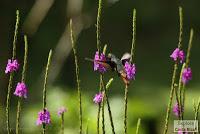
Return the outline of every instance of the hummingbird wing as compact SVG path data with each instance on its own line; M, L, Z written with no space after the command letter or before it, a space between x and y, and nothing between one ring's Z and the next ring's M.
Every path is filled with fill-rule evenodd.
M125 65L126 60L128 62L129 62L131 58L131 54L130 53L127 53L123 54L123 55L121 59L123 65Z
M103 66L107 69L112 69L113 67L112 63L108 60L104 61L96 60L89 58L85 58L85 60L98 63L99 64Z

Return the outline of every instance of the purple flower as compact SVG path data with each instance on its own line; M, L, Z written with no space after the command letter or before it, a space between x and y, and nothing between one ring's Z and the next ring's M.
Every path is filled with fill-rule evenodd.
M59 115L57 116L61 116L63 114L65 114L63 113L67 111L65 107L60 107L58 110L57 114Z
M101 64L97 62L99 61L106 61L106 57L102 52L99 56L99 52L97 50L94 58L94 71L98 71L97 70L101 73L102 73L106 72L106 68Z
M93 100L94 103L99 104L102 102L104 96L103 93L99 92L101 93L96 94Z
M170 56L174 61L180 60L180 63L183 63L185 56L183 50L181 50L178 48L176 48Z
M175 103L174 108L173 106L173 111L174 115L178 117L180 115L180 111L179 108L178 103ZM181 111L182 113L183 111L183 107Z
M18 82L18 83L15 90L14 95L19 96L17 97L22 97L27 98L27 88L24 82Z
M48 110L46 109L44 110L42 110L38 112L38 117L36 123L36 125L49 124L50 124L51 120L50 119L50 114Z
M15 58L14 60L8 59L8 61L5 72L6 74L11 73L18 70L19 69L19 65L17 60Z
M189 68L184 68L182 76L182 81L184 84L188 83L188 80L189 82L192 78L192 72L191 68L187 67Z
M136 68L135 64L132 64L128 62L126 62L124 66L125 71L126 73L128 81L129 80L135 79L136 72Z

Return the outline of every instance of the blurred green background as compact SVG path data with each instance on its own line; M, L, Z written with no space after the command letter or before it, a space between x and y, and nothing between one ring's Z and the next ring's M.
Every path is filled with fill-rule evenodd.
M49 50L52 48L54 53L48 81L47 98L47 106L51 114L52 120L52 124L48 126L48 134L59 133L60 129L60 119L57 115L57 109L61 106L67 107L68 111L65 115L65 132L69 134L78 134L78 102L75 75L75 69L73 56L71 52L71 46L69 38L69 31L68 27L69 19L73 17L74 23L74 29L77 41L78 55L80 66L81 87L83 96L83 113L84 123L83 125L84 131L88 125L90 134L96 134L96 124L97 106L92 102L94 94L98 92L99 74L93 71L93 64L84 60L85 57L93 57L96 50L96 26L95 28L98 0L28 0L15 1L9 0L1 0L0 3L0 102L0 133L6 133L5 124L5 107L8 79L9 77L4 72L7 63L7 59L11 57L13 36L15 21L15 10L19 8L21 16L19 38L17 45L17 56L22 64L24 51L23 35L28 34L29 48L27 82L29 89L27 99L23 101L22 112L22 121L21 126L23 131L28 134L41 132L41 127L35 125L38 111L42 108L42 86L44 75L44 67L46 63ZM143 134L158 134L162 132L170 88L171 77L172 75L173 63L169 56L178 43L179 25L178 6L182 6L184 18L183 48L186 52L189 38L189 34L190 28L194 28L194 37L193 46L191 54L191 67L193 70L193 79L187 86L185 111L186 119L194 119L194 114L192 104L193 99L197 100L200 95L199 87L200 71L199 72L200 65L199 61L200 53L200 26L199 7L200 1L194 0L188 0L180 1L168 0L164 1L160 0L103 0L103 9L101 27L101 45L108 44L107 51L116 54L119 58L126 52L130 52L132 37L132 12L133 8L137 8L137 27L136 56L135 61L137 68L136 80L132 82L129 91L128 118L128 134L134 134L138 117L142 119L140 132ZM111 106L114 118L114 124L116 128L117 134L123 133L123 103L124 85L120 78L114 73L108 73L104 76L107 82L113 76L114 81L109 91ZM14 130L15 125L17 98L12 95L11 106L11 125ZM106 132L111 134L111 130L106 109ZM15 78L14 87L20 79L21 75L19 72ZM170 123L170 130L173 131L173 119L176 119L173 114Z

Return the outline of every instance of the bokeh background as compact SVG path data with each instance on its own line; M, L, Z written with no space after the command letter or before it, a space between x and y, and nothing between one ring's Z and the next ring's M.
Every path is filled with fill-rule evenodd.
M97 107L92 101L95 94L98 90L99 74L93 71L93 64L84 60L85 56L93 58L96 50L96 26L95 28L98 0L28 0L15 1L9 0L1 0L0 3L0 133L5 133L5 107L8 79L9 77L4 72L7 63L7 59L11 57L12 51L12 45L15 21L15 11L19 8L21 17L20 24L20 29L17 46L17 56L21 63L23 59L24 50L23 35L27 33L28 37L29 47L27 81L29 89L27 99L23 101L22 112L22 121L21 125L23 132L29 134L41 132L41 128L35 125L38 111L42 108L42 86L44 75L44 68L46 63L49 50L53 48L53 59L48 80L47 99L47 106L51 114L52 120L52 124L48 126L48 133L53 134L59 133L60 129L60 119L57 115L57 109L61 106L67 107L68 111L65 115L65 132L69 134L78 134L78 101L75 77L75 70L74 61L69 38L69 19L73 17L80 69L81 86L83 97L83 105L84 131L88 126L90 134L96 134L96 123ZM197 100L200 95L200 86L199 82L200 78L200 65L199 61L200 53L200 26L199 7L200 1L194 0L188 0L180 1L168 0L164 1L158 0L103 0L103 9L101 25L101 45L108 44L107 51L116 54L119 58L126 52L130 52L132 36L132 12L133 8L137 8L137 29L136 54L135 61L137 68L136 80L132 82L129 91L128 118L128 134L134 134L138 117L142 119L140 132L143 134L158 134L162 132L164 125L164 121L170 88L171 77L172 75L173 63L169 56L178 43L179 25L179 21L178 6L182 6L184 18L183 49L187 50L190 28L194 28L194 37L193 46L191 54L191 67L193 70L193 80L187 85L186 94L186 105L185 107L186 119L194 119L194 114L192 104L193 99ZM114 124L118 134L123 133L123 103L124 85L120 78L114 73L107 73L105 76L106 81L113 77L114 81L109 91L111 106L114 118ZM11 106L11 125L14 130L15 125L17 98L12 95ZM111 130L106 109L106 131L111 134ZM173 119L177 119L172 114L170 122L170 127L171 133L173 128ZM19 72L15 78L14 87L20 79L21 75Z

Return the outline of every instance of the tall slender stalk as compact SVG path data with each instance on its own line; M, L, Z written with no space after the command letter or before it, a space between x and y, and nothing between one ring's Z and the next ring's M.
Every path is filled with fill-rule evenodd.
M24 61L23 65L22 76L21 81L25 83L26 76L25 78L26 74L27 63L28 53L28 46L27 37L25 34L24 37L25 48L24 53L25 51L24 57ZM16 118L17 116L16 121L16 134L20 133L19 132L20 124L20 118L21 106L21 102L22 98L18 98L17 113L17 115Z
M107 92L107 88L105 87L104 80L103 76L100 78L102 78L101 82L102 81L101 85L102 83L102 87L104 92L104 96L107 104L108 113L109 113L110 122L112 130L112 133L115 134L115 130L114 125L112 114L110 104ZM106 87L110 88L109 87L112 81L112 78L110 84L108 82L109 85Z
M178 62L175 62L173 72L172 78L171 85L170 95L167 109L165 120L165 125L164 129L163 134L166 134L168 130L169 117L171 112L172 102L174 94L174 89L175 89L174 87L176 79L177 72L178 66ZM183 25L183 16L182 9L183 8L179 7L179 19L180 21L179 26L180 24L179 29L179 37L178 48L181 48L182 46L182 41Z
M64 113L62 113L61 118L61 134L64 134Z
M101 105L102 113L102 133L105 134L106 133L105 128L105 120L104 116L105 118L104 111L104 102L105 100L103 96L103 99L101 103L102 107Z
M101 20L102 6L102 0L99 0L98 7L97 20L96 28L97 42L97 47L99 54L101 49L100 42L101 44L100 39L100 24Z
M185 67L186 69L189 65L190 61L190 55L192 46L193 36L194 33L192 28L190 31L190 36L188 46L186 58ZM184 108L185 100L185 86L186 86L183 82L182 88L181 92L182 91L181 95L182 93L182 105ZM184 112L183 110L182 116L184 116Z
M100 130L99 131L100 120L100 116L101 104L98 104L98 108L97 119L97 134L99 134Z
M47 90L46 89L47 85L48 71L49 73L48 69L49 71L49 67L51 63L52 51L51 49L49 52L49 54L48 59L45 72L45 75L43 89L43 108L44 112L46 112L46 108L47 102L46 100L47 96L46 98ZM47 133L46 132L46 126L43 122L43 134Z
M135 56L135 52L136 40L136 9L133 9L133 13L132 24L132 29L133 27L132 32L132 40L131 53L131 57L130 62L132 63ZM128 86L126 83L125 87L124 100L124 134L127 134L127 118L128 120L127 116L128 102Z
M103 99L101 103L101 105L99 105L101 110L102 110L102 133L105 134L106 133L105 128L105 116L104 111L105 101L105 97L103 97ZM100 92L104 92L104 88L102 88L104 84L103 79L103 74L100 74ZM107 45L104 45L103 52L104 55L106 55Z
M79 122L80 120L79 125L79 133L82 134L82 103L81 94L80 83L79 70L78 61L77 54L77 50L75 46L74 38L73 29L72 20L70 20L70 29L71 35L70 33L71 37L71 43L74 55L74 60L76 68L76 76L77 86L79 101Z
M11 73L10 75L9 82L7 90L9 91L7 91L6 106L6 121L7 133L10 134L10 122L9 118L10 114L10 93L12 88L14 73ZM19 10L17 10L16 13L16 18L15 29L14 33L13 46L12 59L13 61L16 57L16 46L18 31L19 23L20 19L19 14Z
M194 98L193 100L193 107L195 115L194 119L196 120L194 121L198 121L198 117L200 106L200 98L199 98L196 106ZM199 127L199 126L200 125L196 126ZM195 132L192 133L195 134Z
M127 116L128 102L128 85L126 85L125 88L124 102L124 134L127 134Z
M137 122L136 134L140 133L139 132L140 125L141 123L141 119L139 118Z

